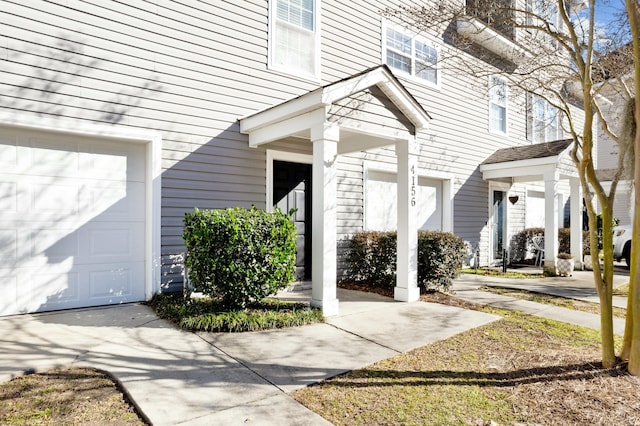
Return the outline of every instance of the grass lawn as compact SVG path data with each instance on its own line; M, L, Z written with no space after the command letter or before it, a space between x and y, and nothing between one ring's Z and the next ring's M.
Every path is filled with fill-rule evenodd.
M293 393L295 399L337 425L535 425L635 425L640 423L640 379L626 375L624 364L606 371L599 365L600 350L597 331L509 311L473 306L445 295L436 295L437 301L478 309L503 316L502 320L337 377Z
M0 425L75 425L82 424L101 425L105 424L122 425L142 425L146 424L138 415L135 410L108 375L95 370L83 368L63 368L22 376L0 385Z
M493 268L466 268L464 269L460 269L459 273L463 274L472 275L487 276L499 278L522 279L542 278L545 276L541 273L530 273L514 271L508 271L504 273L501 270Z
M594 314L600 314L599 304L595 303L561 297L524 290L500 287L492 286L481 286L480 290L525 300L557 306ZM613 316L620 318L626 318L626 309L613 307Z

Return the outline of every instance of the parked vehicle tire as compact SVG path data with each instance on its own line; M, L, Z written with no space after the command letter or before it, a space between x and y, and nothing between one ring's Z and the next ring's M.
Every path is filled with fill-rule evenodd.
M624 248L623 255L624 258L627 266L630 267L630 255L631 247L631 243L630 241L626 243Z

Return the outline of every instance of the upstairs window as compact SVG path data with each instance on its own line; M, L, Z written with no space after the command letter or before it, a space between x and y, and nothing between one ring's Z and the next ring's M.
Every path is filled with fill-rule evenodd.
M494 133L498 133L507 134L507 83L505 79L497 76L491 76L489 83L489 130Z
M386 26L385 43L383 49L384 61L390 67L437 86L439 77L438 72L438 50L430 44L424 39L417 36L413 36L406 31L396 27Z
M559 122L559 110L542 97L534 94L529 95L530 102L528 124L528 135L530 140L534 143L539 143L555 141L561 138L561 132Z
M271 0L270 51L270 66L275 69L306 77L319 78L319 57L318 4L318 0Z

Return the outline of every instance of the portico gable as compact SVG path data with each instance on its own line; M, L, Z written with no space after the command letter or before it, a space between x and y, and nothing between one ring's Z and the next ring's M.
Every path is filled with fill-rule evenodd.
M312 305L322 307L325 316L337 315L338 301L336 295L337 257L336 224L336 203L337 197L336 162L338 155L395 145L398 165L398 246L397 282L394 293L396 300L409 302L418 300L419 294L417 283L417 222L415 192L417 181L417 166L418 148L416 133L427 126L430 118L427 112L393 75L384 64L320 88L293 99L240 119L240 130L249 136L250 147L266 146L281 140L294 138L295 144L312 144Z

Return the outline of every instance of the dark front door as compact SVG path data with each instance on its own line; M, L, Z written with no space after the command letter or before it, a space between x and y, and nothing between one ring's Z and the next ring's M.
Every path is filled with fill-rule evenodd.
M292 209L297 209L293 216L297 231L297 245L296 272L295 276L296 280L306 280L311 278L311 205L311 165L307 164L295 163L280 161L273 161L273 208L280 208L284 213Z

